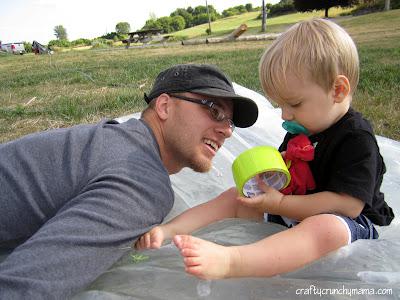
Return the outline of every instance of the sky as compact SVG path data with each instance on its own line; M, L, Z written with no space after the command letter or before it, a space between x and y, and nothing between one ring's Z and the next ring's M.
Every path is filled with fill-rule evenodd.
M0 41L6 43L26 41L31 42L35 40L45 45L51 40L56 38L54 34L54 26L61 25L65 27L70 41L80 38L86 38L90 39L101 36L106 33L115 31L115 25L119 22L129 22L132 31L138 30L144 26L146 20L150 18L150 14L155 14L156 18L167 16L177 8L195 7L199 5L205 5L206 0L194 0L190 1L180 0L75 0L0 0ZM213 5L219 13L230 7L251 3L255 7L261 6L262 0L207 0L208 5ZM277 3L279 0L269 0L264 3Z

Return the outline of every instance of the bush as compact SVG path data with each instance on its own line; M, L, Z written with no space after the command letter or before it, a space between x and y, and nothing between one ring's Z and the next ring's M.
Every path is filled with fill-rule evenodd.
M97 49L106 48L112 46L114 42L112 40L108 40L103 38L97 38L92 40L92 49Z
M173 31L178 31L183 30L186 26L186 22L184 18L181 16L180 15L176 16L170 17L170 25Z
M71 42L67 41L69 40L61 39L63 40L52 40L48 43L48 47L56 46L57 47L67 48L71 46Z
M118 34L115 32L112 32L108 33L100 37L100 38L105 39L114 39L116 36L118 39Z
M26 42L24 42L24 46L26 53L32 53L32 43Z
M235 16L233 15L238 15L239 13L239 11L238 10L233 8L228 8L230 9L227 9L222 12L222 16L226 18L226 17Z
M89 46L91 45L91 41L92 40L82 38L72 41L71 42L71 46Z
M222 14L223 17L227 17L235 15L237 15L249 12L253 10L251 4L246 4L246 6L241 5L229 8L223 11Z
M51 46L51 48L50 49L55 52L62 52L63 50L63 48L61 47L55 46Z

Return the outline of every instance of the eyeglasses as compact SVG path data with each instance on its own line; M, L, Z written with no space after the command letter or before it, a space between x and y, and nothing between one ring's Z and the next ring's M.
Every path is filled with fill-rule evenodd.
M194 103L201 105L206 106L210 113L213 119L219 122L227 121L232 132L234 131L235 127L234 123L233 122L230 118L227 118L223 109L214 102L210 100L204 99L200 99L192 98L180 95L170 94L169 95L171 96L178 99Z

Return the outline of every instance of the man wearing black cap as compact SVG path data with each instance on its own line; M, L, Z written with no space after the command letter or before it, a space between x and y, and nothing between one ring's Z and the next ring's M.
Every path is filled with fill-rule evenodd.
M252 100L236 95L228 78L214 66L189 64L174 66L160 73L156 79L152 91L144 98L149 105L144 111L140 120L131 119L124 123L113 121L103 121L94 125L82 125L34 134L0 145L0 250L18 246L0 265L0 299L59 299L68 298L87 285L107 269L123 255L125 247L156 224L160 224L173 206L173 195L169 175L179 172L183 167L190 167L199 172L210 170L212 159L236 126L249 127L256 121L258 113L257 106Z

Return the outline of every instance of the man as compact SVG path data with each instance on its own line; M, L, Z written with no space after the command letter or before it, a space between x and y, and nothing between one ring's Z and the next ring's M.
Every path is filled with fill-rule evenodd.
M94 125L81 125L66 129L60 129L29 135L18 140L0 145L0 248L19 246L0 264L0 299L53 299L68 298L84 287L106 270L124 254L124 248L156 224L160 224L173 206L173 195L169 175L179 172L185 166L200 172L209 171L213 158L226 139L231 136L234 126L243 127L251 126L257 120L258 110L254 101L235 94L229 79L214 66L189 64L171 67L159 74L149 95L144 96L149 105L144 111L140 120L133 119L121 124L115 121L104 121Z

